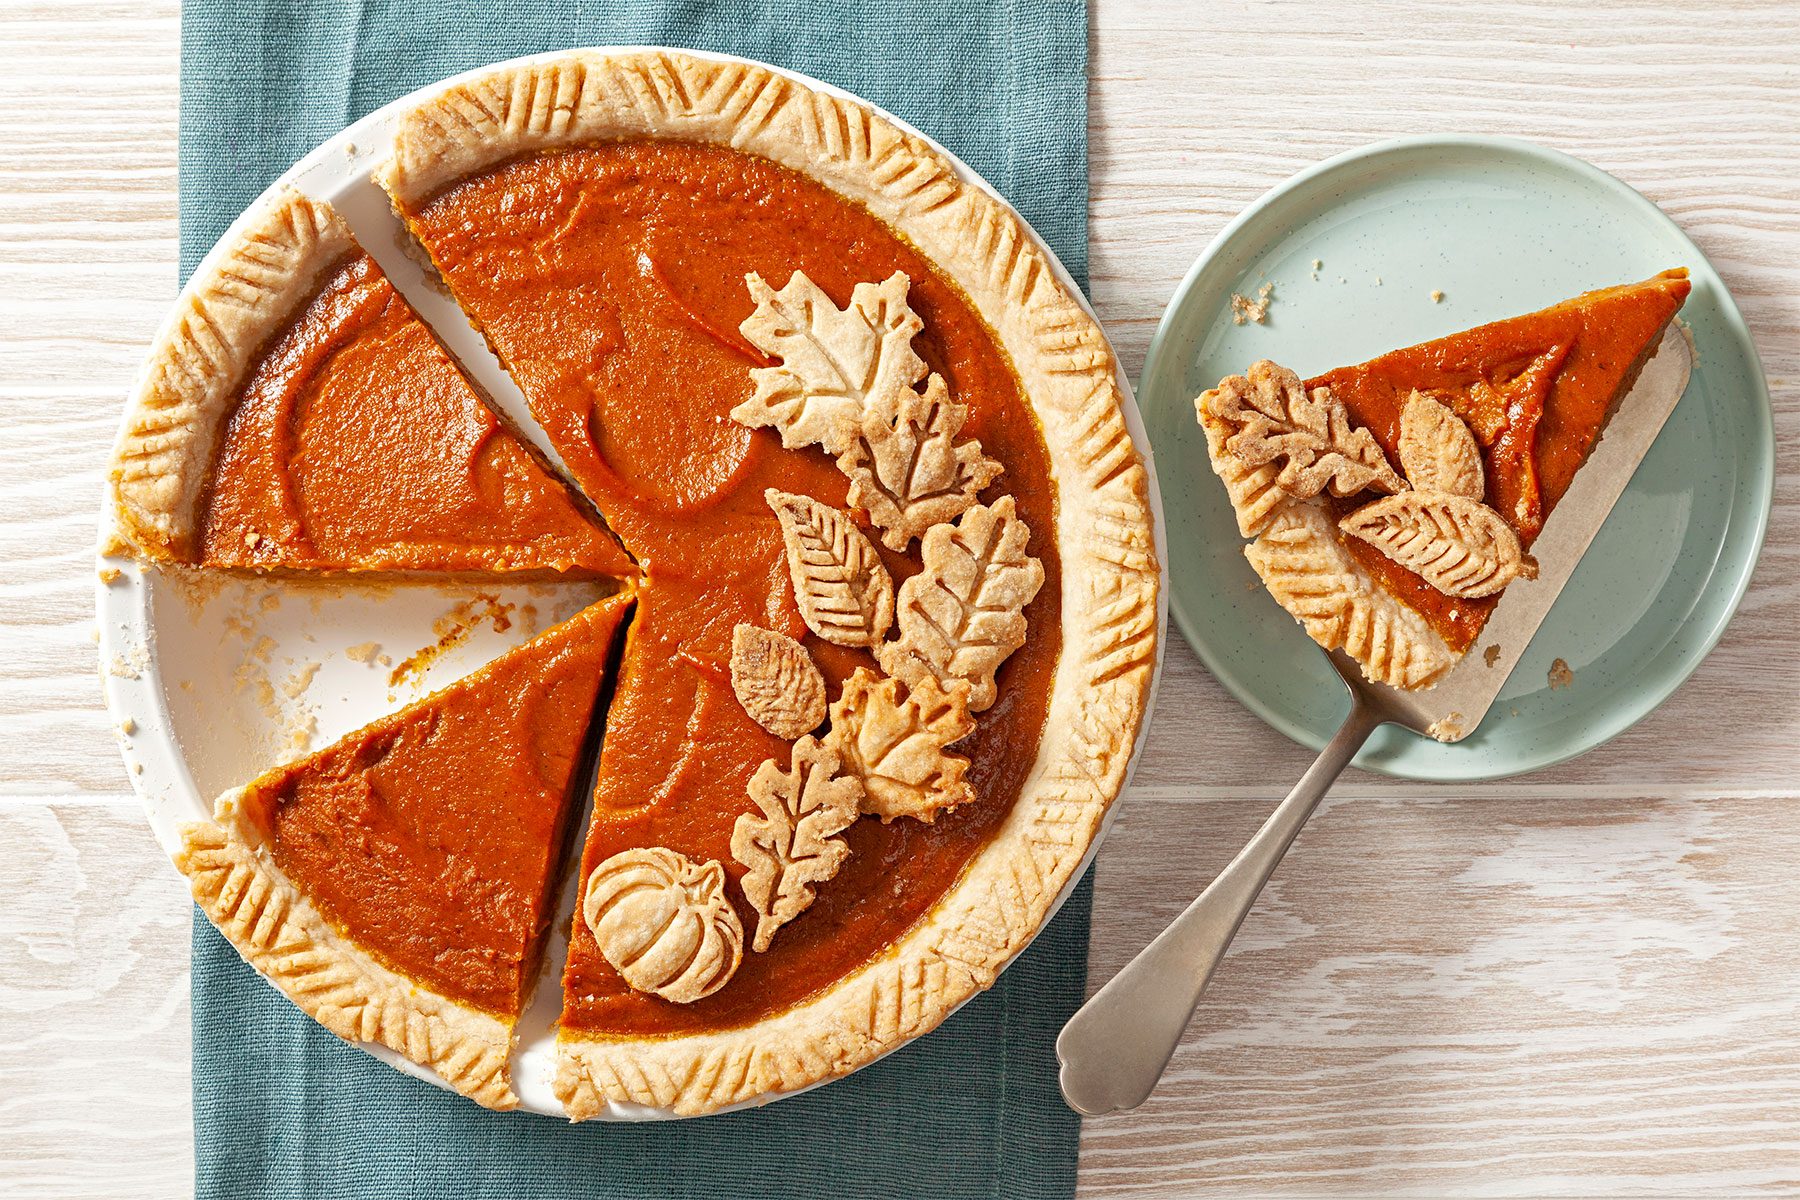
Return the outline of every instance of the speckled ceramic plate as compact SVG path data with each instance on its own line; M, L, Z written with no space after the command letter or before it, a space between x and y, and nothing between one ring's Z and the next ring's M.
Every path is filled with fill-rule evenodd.
M1354 761L1360 767L1411 778L1450 781L1498 777L1548 766L1602 744L1648 714L1689 675L1721 636L1749 581L1768 521L1773 483L1773 434L1768 392L1748 329L1714 269L1674 222L1636 191L1587 163L1528 143L1502 139L1429 137L1379 143L1327 160L1270 191L1229 225L1196 262L1169 305L1151 346L1138 395L1161 471L1168 524L1173 614L1198 655L1228 690L1269 724L1304 745L1319 749L1348 712L1348 697L1323 655L1255 580L1223 490L1211 473L1191 402L1198 393L1260 358L1272 358L1306 375L1680 265L1689 268L1695 289L1680 315L1691 325L1699 356L1685 395L1478 731L1461 743L1446 746L1390 725L1378 731ZM1230 296L1255 296L1264 283L1273 285L1266 323L1233 324ZM1575 672L1571 685L1552 689L1547 674L1558 657Z

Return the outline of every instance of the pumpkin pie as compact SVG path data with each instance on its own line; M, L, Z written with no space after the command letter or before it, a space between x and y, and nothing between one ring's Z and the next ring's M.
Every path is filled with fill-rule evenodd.
M1226 485L1251 564L1272 594L1326 650L1344 649L1373 681L1407 689L1433 686L1474 644L1505 588L1536 573L1529 548L1604 431L1610 415L1659 345L1691 287L1679 268L1638 283L1595 290L1538 312L1492 323L1302 380L1293 372L1265 360L1201 395L1195 403L1213 470Z
M556 1089L574 1119L629 1101L695 1114L802 1087L853 1069L932 1026L995 976L1044 921L1118 792L1142 717L1155 658L1158 581L1144 468L1124 424L1114 362L1102 336L1013 213L918 138L863 106L754 65L671 54L573 54L499 69L451 87L404 116L380 181L451 292L515 379L561 460L638 562L642 578L602 750L564 981Z
M534 985L556 890L562 847L592 718L602 697L616 630L632 608L632 596L626 592L598 603L442 690L295 763L279 767L218 799L213 820L185 828L177 861L202 909L248 960L305 1011L342 1038L380 1043L432 1069L457 1090L491 1108L515 1107L508 1071L512 1032Z
M403 115L379 181L445 284L519 385L569 481L547 470L499 423L324 205L277 193L191 284L129 418L114 478L121 525L141 557L228 569L589 574L628 580L632 606L609 687L560 999L555 1090L575 1120L632 1103L697 1114L792 1091L851 1071L936 1025L1023 949L1072 880L1120 788L1145 715L1158 650L1158 580L1147 472L1126 427L1116 365L1102 334L1011 210L917 137L864 106L755 65L677 54L571 52L466 77ZM203 905L251 961L336 1033L394 1046L487 1105L513 1103L504 1072L509 1032L529 989L567 806L568 771L622 608L605 607L537 640L449 691L227 797L181 853ZM380 395L382 419L358 423L365 396Z
M596 577L630 573L630 559L578 498L538 462L525 443L506 430L330 206L284 189L252 211L186 290L134 395L111 470L119 529L144 557L205 567L273 571L493 573Z

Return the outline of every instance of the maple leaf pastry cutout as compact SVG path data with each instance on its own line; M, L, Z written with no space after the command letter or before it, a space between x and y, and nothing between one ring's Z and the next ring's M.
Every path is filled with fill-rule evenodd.
M898 637L877 647L877 658L886 674L912 685L930 677L945 683L960 681L969 685L969 711L985 711L996 699L995 673L1007 657L1025 643L1027 626L1024 610L1042 586L1045 574L1040 560L1025 553L1031 531L1016 514L1014 498L1006 495L993 505L971 507L954 523L939 524L927 532L921 545L923 569L900 586L897 603Z
M899 271L881 283L857 283L848 306L840 310L804 273L794 272L785 288L774 290L756 273L745 277L756 308L739 328L755 348L780 361L778 366L751 369L755 395L731 409L731 418L751 428L774 427L789 450L817 443L834 455L847 451L859 435L866 403L872 396L911 389L926 373L926 366L910 344L924 324L907 304L909 278Z
M789 770L783 771L773 759L764 761L750 781L747 792L761 813L738 816L731 838L732 856L747 868L740 885L757 916L752 949L759 953L767 950L777 930L813 904L816 886L834 877L851 852L841 833L859 817L864 788L856 777L839 775L840 754L808 735L793 745Z
M923 395L911 387L878 393L865 405L860 436L837 460L837 465L851 481L848 502L867 511L872 522L883 531L882 542L899 552L934 526L954 518L975 503L976 496L1002 473L1002 465L983 454L979 440L955 440L968 416L967 406L951 398L941 376L931 374Z
M877 551L847 513L803 494L782 492L771 487L763 496L780 523L791 582L801 617L811 632L835 645L873 647L892 626L894 597L892 580Z
M967 758L947 752L947 747L973 731L975 723L967 708L968 686L960 682L946 687L928 675L909 689L900 681L860 668L845 683L837 701L830 706L831 726L825 744L841 755L843 771L860 779L864 790L863 813L879 816L885 824L905 815L930 823L938 813L975 799L974 789L964 778L970 764Z

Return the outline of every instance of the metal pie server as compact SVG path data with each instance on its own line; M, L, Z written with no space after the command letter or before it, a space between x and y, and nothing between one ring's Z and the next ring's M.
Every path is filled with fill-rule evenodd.
M1365 680L1357 663L1340 651L1328 656L1352 697L1350 714L1307 772L1244 848L1172 924L1095 994L1068 1022L1057 1041L1062 1092L1072 1108L1090 1116L1137 1107L1153 1092L1210 979L1259 893L1326 792L1377 726L1391 722L1449 743L1463 739L1479 725L1540 624L1629 482L1688 384L1693 353L1684 328L1673 322L1606 427L1601 439L1531 547L1540 567L1537 579L1516 581L1504 592L1476 646L1432 689L1412 694Z

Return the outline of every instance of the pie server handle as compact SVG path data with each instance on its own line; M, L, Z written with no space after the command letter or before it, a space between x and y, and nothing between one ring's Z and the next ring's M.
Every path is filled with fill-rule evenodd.
M1106 984L1066 1024L1057 1041L1061 1089L1070 1107L1089 1116L1135 1108L1150 1096L1174 1052L1211 977L1251 907L1314 809L1384 716L1354 685L1351 713L1312 766L1243 849L1177 919Z

